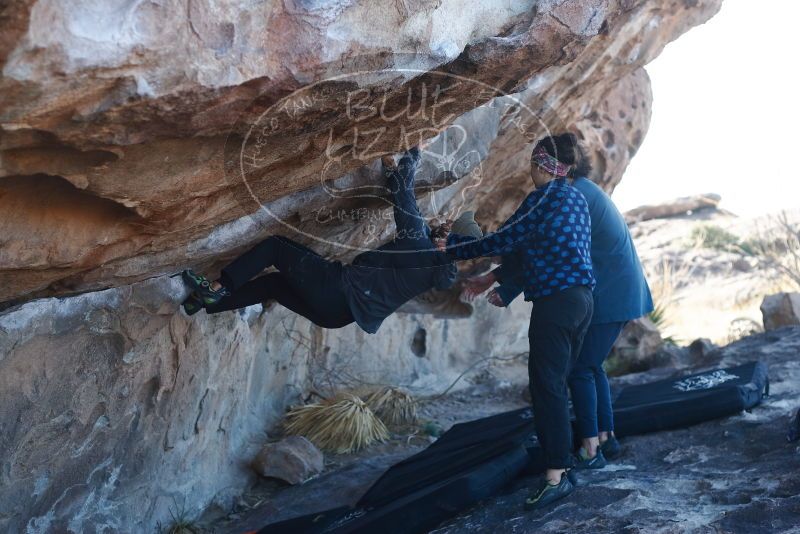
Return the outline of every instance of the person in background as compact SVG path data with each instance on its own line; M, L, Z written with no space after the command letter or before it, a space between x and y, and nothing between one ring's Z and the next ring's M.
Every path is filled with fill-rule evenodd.
M571 185L582 193L588 204L591 220L591 256L595 280L593 316L577 361L573 367L568 380L581 444L576 467L594 469L605 467L607 459L612 459L620 453L620 446L614 434L614 425L610 389L603 363L627 322L653 311L653 301L644 273L626 222L608 195L587 177L592 171L587 159L581 156L579 165L572 171ZM522 277L517 256L503 257L503 267L497 269L505 274L501 285L489 293L488 300L496 306L508 306L522 291ZM469 280L464 297L471 299L489 288L498 278L494 273Z
M515 254L519 258L522 288L526 300L533 302L529 331L529 377L536 432L544 452L547 468L545 476L525 502L526 509L538 509L571 493L575 487L569 470L574 463L568 405L567 376L580 351L583 338L592 316L592 288L594 284L590 252L591 240L589 209L583 195L567 181L567 176L577 157L577 140L572 133L542 138L535 146L531 158L531 175L535 188L525 199L513 215L495 232L478 239L451 233L446 241L448 253L458 259Z

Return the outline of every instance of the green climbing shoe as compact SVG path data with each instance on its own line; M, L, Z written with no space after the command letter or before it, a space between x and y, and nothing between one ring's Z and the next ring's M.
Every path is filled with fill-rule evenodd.
M568 476L565 472L561 477L560 483L555 485L550 483L545 479L542 480L536 490L526 500L524 506L525 510L532 510L539 509L570 494L574 490L574 486L570 481Z
M202 302L196 294L193 292L183 301L182 306L185 312L189 317L200 311L204 307Z
M619 442L615 436L610 436L607 440L601 443L601 449L605 458L608 460L612 460L619 456L621 452L621 446Z
M585 449L581 448L579 452L576 456L576 461L574 467L575 470L590 469L601 469L607 466L607 462L600 447L598 447L596 454L593 458L589 458Z
M211 289L211 282L203 276L197 274L190 270L186 270L182 272L182 277L186 285L197 295L204 306L208 306L218 303L222 298L228 294L225 288L218 290Z

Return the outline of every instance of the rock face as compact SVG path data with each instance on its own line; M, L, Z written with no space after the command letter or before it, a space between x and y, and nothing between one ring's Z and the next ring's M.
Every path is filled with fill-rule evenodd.
M290 436L280 441L265 445L256 457L253 463L253 467L260 476L280 479L290 484L299 484L320 473L323 468L323 453L305 438L300 436Z
M763 316L763 324L765 330L772 330L786 326L795 326L800 325L800 293L779 293L781 294L770 295L764 298L760 308Z
M478 303L474 319L443 319L428 315L389 317L377 336L367 335L354 325L338 330L323 330L275 305L210 316L202 313L187 319L177 308L185 293L178 278L161 277L127 286L61 299L39 299L0 314L0 529L4 532L38 532L153 531L157 521L168 521L176 506L195 516L210 502L229 508L236 494L255 479L249 465L289 405L302 403L309 390L328 395L333 386L357 388L366 384L402 385L416 392L441 392L476 359L523 352L528 344L524 331L528 304L518 301L513 309L495 312L488 303Z
M310 390L325 391L366 381L405 386L421 394L439 391L476 359L525 351L525 302L501 313L482 303L468 307L449 293L423 296L371 337L352 327L328 333L274 306L190 320L177 313L181 284L167 276L187 266L210 271L266 235L279 232L342 260L389 237L392 229L376 162L379 156L444 130L427 152L417 194L426 217L475 209L480 223L490 228L510 213L528 189L529 144L549 130L572 129L582 138L595 168L593 178L611 191L648 130L651 94L644 66L672 39L716 13L721 0L587 0L460 3L453 1L244 2L182 1L171 3L23 0L0 7L0 310L0 531L148 531L167 518L176 498L193 514L213 501L225 505L250 480L244 466L288 404L302 401Z
M72 293L135 281L192 263L213 262L283 225L271 219L253 227L240 219L259 211L261 203L284 218L296 217L293 226L327 238L344 234L351 240L364 230L364 220L344 221L321 228L313 216L314 197L326 183L398 149L398 140L428 136L496 96L530 89L518 103L501 107L496 132L521 133L526 145L549 129L578 128L589 144L603 182L612 185L643 138L649 113L649 89L641 89L643 73L634 74L672 39L718 10L719 0L685 1L572 0L567 2L485 2L466 10L459 2L398 3L391 1L269 4L181 2L168 6L136 2L123 9L99 7L93 2L56 2L27 0L3 8L11 30L4 36L0 93L2 246L0 300ZM491 179L490 189L527 176L527 157L515 158L522 145L504 142L482 169ZM375 171L355 173L356 186L375 182ZM347 204L347 198L323 196L330 209ZM250 157L246 183L234 168ZM243 140L254 126L260 135Z

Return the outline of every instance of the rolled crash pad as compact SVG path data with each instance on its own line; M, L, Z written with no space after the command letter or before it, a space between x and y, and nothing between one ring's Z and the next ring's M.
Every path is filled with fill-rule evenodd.
M613 401L615 433L619 437L685 427L737 413L755 407L768 393L767 366L761 362L753 362L725 369L717 369L676 378L624 388Z
M371 486L358 502L358 506L375 507L392 501L404 495L418 491L431 484L460 474L522 445L534 433L532 412L530 408L524 408L464 423L456 424L426 449L394 465Z
M324 533L347 534L410 534L427 532L448 518L486 498L495 494L518 475L530 461L525 447L518 445L504 452L455 475L406 494L376 507L357 506L352 508L344 507L305 516L265 526L258 534L320 534Z

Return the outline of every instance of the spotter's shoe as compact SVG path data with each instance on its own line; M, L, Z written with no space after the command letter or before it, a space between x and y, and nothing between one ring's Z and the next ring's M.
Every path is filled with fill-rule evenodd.
M573 487L577 488L579 484L576 472L574 468L570 469L569 468L566 472L569 480Z
M593 458L589 458L585 449L581 448L576 458L576 462L573 468L577 470L588 469L601 469L607 466L607 462L603 454L602 450L598 447L596 454Z
M612 460L619 456L621 452L621 446L618 440L613 436L609 436L609 438L601 444L600 449L607 460Z
M574 491L574 487L568 476L565 472L561 477L559 484L550 484L546 479L542 479L535 490L526 500L524 506L525 510L533 510L540 509L552 503L565 497Z

